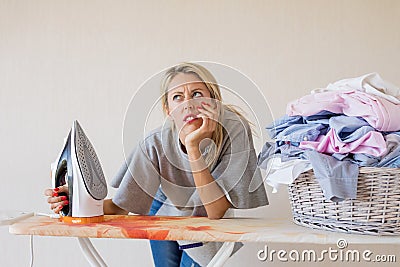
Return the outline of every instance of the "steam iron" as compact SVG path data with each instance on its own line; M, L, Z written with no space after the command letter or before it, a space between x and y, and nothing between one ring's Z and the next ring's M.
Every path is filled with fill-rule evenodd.
M64 145L57 159L51 166L52 172L52 184L53 188L65 185L68 186L68 196L69 204L63 207L60 213L62 221L69 223L92 223L104 221L103 200L107 194L107 184L98 158L92 145L78 122L74 121L68 136L64 141ZM66 195L65 193L59 193L59 195Z

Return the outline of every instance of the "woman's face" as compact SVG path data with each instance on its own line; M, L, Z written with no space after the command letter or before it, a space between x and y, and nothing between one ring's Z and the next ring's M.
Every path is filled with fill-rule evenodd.
M168 89L167 100L168 106L167 113L173 120L175 125L178 130L181 141L190 133L199 128L202 124L202 118L198 118L199 112L198 108L201 108L202 102L204 103L211 104L211 97L210 92L204 83L194 74L189 74L179 73L172 79Z

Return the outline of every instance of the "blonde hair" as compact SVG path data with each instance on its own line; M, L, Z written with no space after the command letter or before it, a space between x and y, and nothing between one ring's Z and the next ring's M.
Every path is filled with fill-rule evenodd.
M176 75L180 73L189 74L194 74L205 84L208 89L210 93L211 98L217 100L221 105L219 117L223 116L224 108L237 114L243 119L248 122L249 122L237 109L230 105L222 104L222 97L220 89L214 76L204 67L198 64L189 62L184 62L170 68L167 70L161 83L161 92L162 96L161 100L164 113L167 114L168 110L168 88L171 82ZM222 123L218 123L211 139L215 142L215 147L212 152L208 154L205 160L207 165L207 166L211 166L217 160L217 156L221 150L224 134Z

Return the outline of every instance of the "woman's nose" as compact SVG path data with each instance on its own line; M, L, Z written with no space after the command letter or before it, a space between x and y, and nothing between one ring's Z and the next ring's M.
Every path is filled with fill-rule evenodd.
M185 101L184 105L184 109L192 109L194 108L194 104L192 100L189 100Z

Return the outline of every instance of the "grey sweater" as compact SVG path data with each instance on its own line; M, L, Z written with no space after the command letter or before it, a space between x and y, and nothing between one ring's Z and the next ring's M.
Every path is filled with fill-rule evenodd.
M165 125L151 132L148 136L135 147L112 181L112 187L119 187L112 201L117 205L128 211L138 214L148 214L153 200L158 197L156 193L160 187L167 199L156 215L173 216L208 216L197 192L187 155L182 151L179 139L176 133L170 125ZM248 209L267 205L268 201L260 171L257 167L257 159L254 147L250 128L247 122L235 113L225 109L223 113L221 122L224 130L224 136L221 150L213 164L209 167L212 175L217 183L231 203L233 208L240 209ZM206 266L221 246L222 242L210 242L201 247L185 250L189 255L202 266ZM209 153L213 146L210 140L201 143L201 151L204 157ZM183 240L178 243L185 243Z

